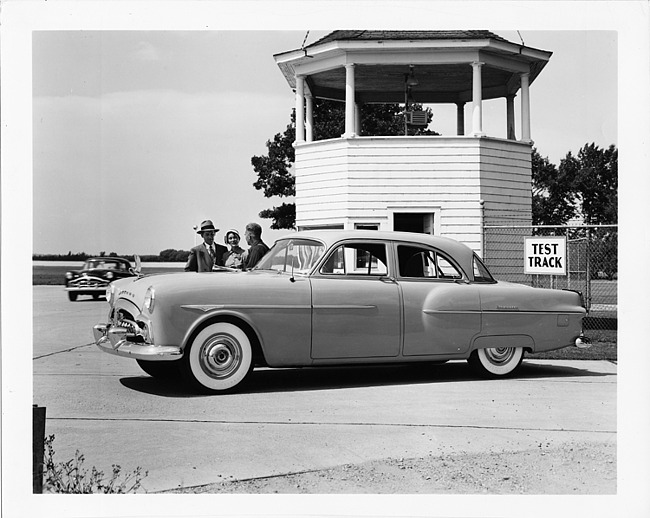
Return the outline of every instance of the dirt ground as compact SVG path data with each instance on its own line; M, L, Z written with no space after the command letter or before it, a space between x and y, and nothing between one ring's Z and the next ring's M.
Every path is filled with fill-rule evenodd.
M348 464L330 469L239 481L230 481L172 491L178 493L321 494L453 494L604 495L616 494L616 445L611 443L582 443L547 444L540 444L534 449L523 451L477 454L461 454L402 459L387 459L359 464Z

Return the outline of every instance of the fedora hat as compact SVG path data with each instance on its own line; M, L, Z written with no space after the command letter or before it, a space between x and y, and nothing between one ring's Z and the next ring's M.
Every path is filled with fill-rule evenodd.
M215 227L212 221L210 220L204 220L201 224L200 229L196 233L201 234L206 231L215 231L215 233L219 231L219 229Z

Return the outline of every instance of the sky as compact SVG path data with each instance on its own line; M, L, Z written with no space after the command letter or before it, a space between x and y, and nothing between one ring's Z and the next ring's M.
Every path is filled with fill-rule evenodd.
M270 231L270 221L259 218L259 211L294 199L267 198L252 186L257 177L251 165L251 156L266 154L265 142L286 128L294 102L293 94L272 55L300 48L303 41L310 44L331 31L312 31L307 27L302 31L270 30L143 31L89 30L35 31L32 40L34 253L100 252L124 254L156 254L167 248L187 250L196 243L193 226L208 218L223 232L230 227L243 232L246 223L257 220L264 228L263 238L269 242L288 231ZM553 52L551 60L531 87L531 133L539 152L557 164L570 151L575 154L584 144L593 142L602 147L617 145L617 31L501 31L485 27L510 41ZM488 135L505 137L505 99L484 102L484 130ZM455 105L434 105L433 129L443 134L455 135ZM471 129L471 110L466 107L466 127ZM519 96L516 102L517 127L519 123Z

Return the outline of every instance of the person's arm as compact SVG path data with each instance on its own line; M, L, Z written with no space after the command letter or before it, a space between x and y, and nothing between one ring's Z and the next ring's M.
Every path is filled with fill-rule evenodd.
M198 267L197 263L196 252L194 248L192 248L189 253L188 260L184 268L185 271L194 271L194 272L198 271Z
M226 261L228 252L229 252L228 248L221 245L215 244L215 264L218 266L224 266Z

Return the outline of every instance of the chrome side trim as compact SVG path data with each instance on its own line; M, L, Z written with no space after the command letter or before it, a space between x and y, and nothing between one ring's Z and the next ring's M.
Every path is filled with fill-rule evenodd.
M483 313L479 310L440 310L422 309L423 313L432 315L435 314L480 314Z
M548 311L518 310L491 310L482 310L482 313L495 314L504 314L533 315L549 315L572 314L579 315L584 314L584 311L578 310L579 311L571 310L562 311L552 310Z
M314 305L313 308L315 310L358 310L377 309L377 305L347 305L344 304L340 305Z
M297 310L311 309L311 306L307 305L289 305L275 304L271 305L251 304L214 304L212 305L181 305L181 308L194 311L208 312L212 311L228 309L232 310L233 309L240 310L244 309L249 310L253 309L256 310L292 309Z

